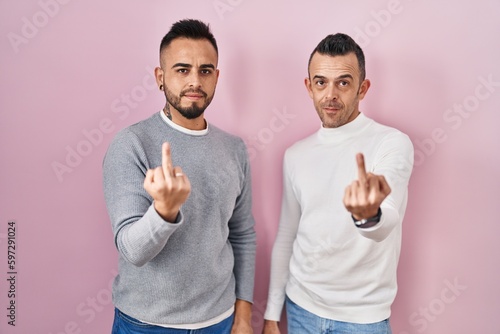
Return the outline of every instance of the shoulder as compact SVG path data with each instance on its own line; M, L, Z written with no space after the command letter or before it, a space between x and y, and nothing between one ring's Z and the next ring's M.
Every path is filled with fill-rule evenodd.
M124 135L128 134L130 136L134 135L140 138L141 137L148 136L163 130L165 127L165 123L157 112L147 118L129 126L122 130Z
M413 168L414 156L414 148L411 140L409 136L403 132L393 127L385 125L372 121L371 127L374 134L371 139L372 139L374 144L371 157L374 165L378 170L379 172L385 168L395 168L399 171L399 175L407 175L408 178ZM385 171L382 172L388 178L390 174Z
M119 130L115 135L110 144L108 150L108 154L114 152L117 154L133 151L137 151L141 147L148 144L159 130L158 129L161 125L161 120L156 112L155 114L143 120Z
M314 147L318 142L318 133L317 131L312 134L304 138L298 140L290 146L285 150L285 159L293 159L294 157L298 157L302 156L306 152L310 152L312 147Z
M401 147L402 149L409 150L413 151L413 145L409 136L400 130L396 128L386 125L380 123L374 120L369 119L370 123L369 130L381 145L385 145Z
M232 134L210 123L209 127L209 136L218 142L219 142L224 145L234 146L238 148L242 148L243 146L246 150L246 146L242 138L234 134Z

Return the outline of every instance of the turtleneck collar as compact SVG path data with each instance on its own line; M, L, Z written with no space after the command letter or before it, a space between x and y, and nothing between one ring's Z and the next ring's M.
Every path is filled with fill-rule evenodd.
M366 117L363 113L360 113L354 120L346 124L336 128L324 128L322 125L318 133L318 138L325 141L332 142L342 141L351 137L355 136L367 126L369 125L370 119Z

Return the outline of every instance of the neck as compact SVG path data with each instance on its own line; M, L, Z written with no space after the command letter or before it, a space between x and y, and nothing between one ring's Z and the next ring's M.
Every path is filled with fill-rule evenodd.
M174 108L173 108L167 103L163 111L168 118L174 123L187 129L192 130L201 130L205 129L207 125L203 113L198 117L194 119L189 119L185 117L181 114Z

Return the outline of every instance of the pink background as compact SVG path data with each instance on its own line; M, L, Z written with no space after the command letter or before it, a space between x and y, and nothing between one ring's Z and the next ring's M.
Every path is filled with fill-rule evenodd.
M373 84L360 109L380 122L397 127L411 136L416 150L416 164L410 186L410 199L404 225L403 245L399 269L399 292L393 307L392 324L394 334L436 333L441 334L500 333L499 237L500 227L498 209L500 182L496 172L499 164L500 48L498 43L500 2L496 0L469 1L385 0L348 2L325 0L301 1L212 0L208 1L87 1L51 0L0 1L0 172L0 332L31 334L110 333L112 318L109 284L116 273L117 257L102 193L101 172L102 158L115 132L160 110L164 99L153 83L152 70L158 63L158 44L173 22L183 18L197 18L210 23L220 47L220 78L216 95L206 115L211 122L247 140L251 156L258 249L253 325L259 333L266 302L271 247L277 230L281 189L282 152L293 142L317 130L320 124L303 84L310 52L325 35L341 31L351 35L363 46L367 59L367 75ZM7 221L17 221L17 246L16 327L7 326ZM56 174L54 164L65 170Z

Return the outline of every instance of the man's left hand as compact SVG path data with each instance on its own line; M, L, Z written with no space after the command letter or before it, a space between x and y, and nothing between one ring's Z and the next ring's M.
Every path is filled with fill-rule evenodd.
M235 321L232 328L231 333L232 334L253 334L253 329L249 322L243 321Z
M252 304L246 301L237 299L235 305L234 323L232 327L231 334L253 334L253 330L251 324L251 320Z

